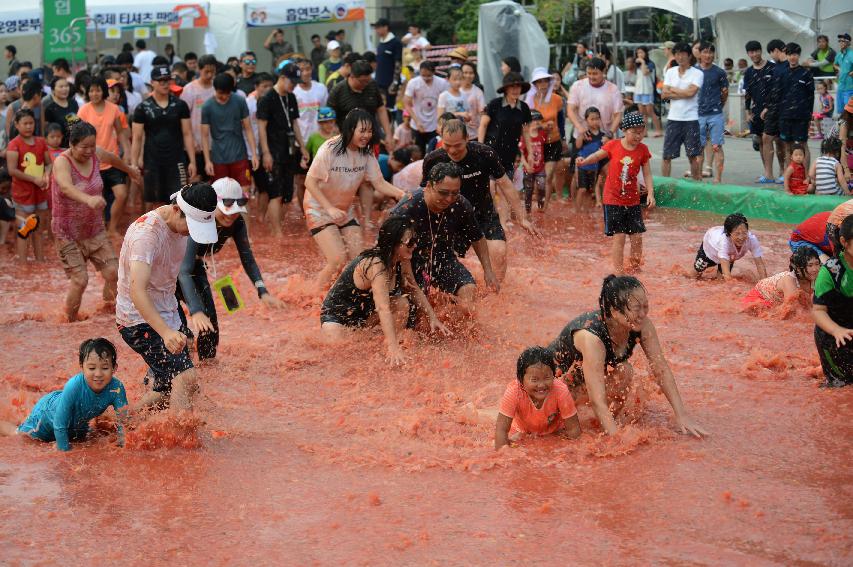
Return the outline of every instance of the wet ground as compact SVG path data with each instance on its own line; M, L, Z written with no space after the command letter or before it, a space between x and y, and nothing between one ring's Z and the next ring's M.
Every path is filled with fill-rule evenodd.
M739 301L755 279L751 260L737 262L734 283L698 282L688 276L703 231L723 218L674 210L655 211L649 216L642 279L648 288L654 320L689 411L712 435L701 441L673 433L669 406L655 387L642 418L609 439L588 428L579 440L534 439L496 453L493 448L493 423L481 421L477 409L495 409L524 346L549 343L569 319L596 306L601 280L609 271L608 249L597 217L578 219L560 204L545 218L535 216L547 237L534 241L513 230L509 275L500 294L483 296L474 335L433 342L413 333L403 337L411 363L402 369L386 369L380 330L362 331L344 345L329 347L319 339L319 300L298 293L323 262L292 211L284 240L273 242L253 226L256 254L268 286L288 303L283 311L268 311L253 296L232 245L216 258L219 275L233 274L248 306L234 315L220 315L223 339L217 364L202 369L198 424L155 419L131 432L125 450L113 446L109 422L99 425L105 432L64 455L51 445L0 438L0 563L13 565L73 563L232 565L236 564L457 565L601 564L612 565L850 565L853 559L853 389L820 390L821 375L808 312L741 314ZM82 310L90 318L75 324L59 323L65 280L58 262L21 268L3 249L0 279L0 350L0 419L21 421L38 398L77 372L76 350L83 338L104 334L119 346L119 375L133 400L142 393L143 362L120 341L111 313L100 310L100 279L92 274ZM772 274L788 266L787 226L755 222ZM650 382L642 353L632 359L642 380ZM475 259L471 271L482 278Z

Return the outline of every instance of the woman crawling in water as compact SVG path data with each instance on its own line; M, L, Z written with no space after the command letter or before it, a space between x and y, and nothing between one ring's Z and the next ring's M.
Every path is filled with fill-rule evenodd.
M604 431L612 436L617 430L616 417L624 410L634 378L632 366L628 362L637 343L641 344L655 378L674 411L677 431L699 437L708 433L687 414L672 372L662 350L655 327L648 315L649 303L645 289L639 280L633 277L608 275L604 280L599 300L599 310L588 312L571 321L549 347L555 354L557 363L573 397L578 404L590 404Z
M412 220L404 217L389 217L380 228L375 246L362 252L347 265L327 294L321 309L321 329L324 335L333 340L338 340L344 336L346 329L375 325L378 320L384 333L387 345L387 359L393 365L403 364L406 360L397 337L397 326L407 321L410 308L409 296L428 319L431 332L439 332L446 336L451 333L438 319L422 290L418 287L412 270L411 259L416 239Z

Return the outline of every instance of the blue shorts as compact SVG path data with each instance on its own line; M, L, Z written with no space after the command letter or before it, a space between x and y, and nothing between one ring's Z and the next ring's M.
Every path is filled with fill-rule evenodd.
M700 141L704 144L709 138L712 145L721 146L724 144L724 134L725 122L723 113L704 116L699 116Z
M633 100L635 104L649 105L653 104L653 94L633 94Z
M688 158L697 156L702 153L703 145L700 141L699 121L680 121L668 120L665 127L663 150L663 159L670 160L680 157L680 149L683 143Z
M20 209L24 213L28 215L32 214L36 212L36 210L43 211L48 210L48 201L43 201L34 205L25 205L18 203L14 203L15 208Z

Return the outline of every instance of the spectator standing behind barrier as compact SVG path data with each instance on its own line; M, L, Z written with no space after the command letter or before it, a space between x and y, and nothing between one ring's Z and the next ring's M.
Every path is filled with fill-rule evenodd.
M768 141L764 137L765 123L763 117L769 94L771 90L774 64L762 58L762 46L760 42L753 40L746 43L745 49L752 64L744 73L743 77L744 101L750 132L753 138L753 145L758 145L765 173L756 180L763 184L774 183L775 179L773 175L773 159L772 140Z
M199 77L184 87L180 97L188 106L190 113L191 125L196 153L195 161L197 166L196 178L206 178L204 156L201 141L201 122L202 108L205 102L214 96L213 79L215 75L217 63L214 55L204 55L198 60Z
M809 58L806 62L806 65L814 70L815 74L831 76L835 74L834 64L836 53L829 45L829 38L825 35L819 35L817 38L817 48L811 54Z
M779 121L779 102L773 98L774 90L781 79L789 71L785 51L785 43L778 39L768 42L767 49L774 64L770 92L762 117L764 121L765 150L772 153L774 143L780 171L780 175L774 182L782 185L785 168L785 142L780 138Z
M430 140L436 136L438 118L437 107L439 95L448 88L447 80L435 76L435 63L431 61L424 61L420 66L420 75L409 81L406 87L404 104L411 117L415 142L424 152Z
M377 59L377 66L375 74L375 80L385 101L386 108L395 108L396 94L389 94L389 88L394 82L398 67L402 61L402 43L389 29L390 22L385 18L380 18L373 25L375 31L379 40L376 53Z
M703 42L700 47L700 61L699 68L704 76L698 99L698 115L700 134L700 142L705 148L705 152L699 156L700 172L707 160L709 168L713 168L714 183L721 183L721 178L724 167L724 156L723 145L725 141L724 133L725 129L725 120L723 111L728 95L728 79L726 71L717 66L713 63L715 56L715 46L708 42Z
M149 83L154 59L157 56L155 52L147 48L145 40L141 39L137 39L136 44L137 52L133 59L133 66L135 67L145 83Z
M312 79L316 81L319 77L318 74L320 66L326 58L327 51L326 50L326 46L323 44L322 39L318 34L311 35L311 39L313 47L309 55L313 68Z
M803 144L805 156L805 163L810 163L810 153L807 145L809 124L812 116L815 89L812 71L799 65L799 59L801 52L801 47L797 44L792 42L787 44L785 49L787 58L787 72L780 75L771 98L777 104L779 111L779 129L780 137L785 144L787 150L786 163L790 160L790 146L795 143Z
M698 96L704 80L703 72L691 66L691 47L685 43L680 43L673 48L678 66L666 70L662 98L671 100L665 131L662 166L662 175L668 178L671 174L671 160L680 156L680 149L683 144L690 164L691 176L694 180L701 180L699 157L702 151L699 133Z
M263 44L263 47L271 52L273 65L273 70L275 70L277 64L282 57L294 53L294 48L292 44L284 39L284 31L280 28L276 28L268 35Z
M834 67L838 74L837 97L838 103L837 105L840 110L853 95L853 50L850 49L851 38L850 34L846 32L838 35L839 51L835 59Z

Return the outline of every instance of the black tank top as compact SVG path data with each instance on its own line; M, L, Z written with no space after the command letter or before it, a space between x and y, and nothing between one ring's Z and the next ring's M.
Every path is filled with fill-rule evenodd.
M614 367L628 360L632 355L634 349L641 336L640 332L630 331L625 352L620 356L616 355L607 327L601 316L601 311L590 311L579 316L567 324L556 339L548 347L555 352L558 365L565 371L575 363L582 361L582 355L575 347L573 343L573 336L576 331L585 330L591 333L600 339L604 345L606 351L605 366Z
M354 281L354 273L356 268L365 257L360 254L348 264L329 291L323 302L321 313L327 316L334 316L342 320L360 320L364 319L375 311L375 305L371 289L363 290L357 287ZM399 295L401 288L401 278L399 263L396 267L391 295Z

